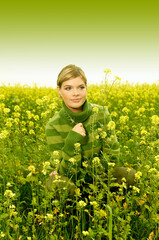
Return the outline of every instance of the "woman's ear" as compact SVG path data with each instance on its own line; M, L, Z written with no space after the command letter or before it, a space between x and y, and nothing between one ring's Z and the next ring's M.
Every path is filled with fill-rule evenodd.
M61 91L60 87L58 86L57 85L57 90L59 94L59 97L62 98Z

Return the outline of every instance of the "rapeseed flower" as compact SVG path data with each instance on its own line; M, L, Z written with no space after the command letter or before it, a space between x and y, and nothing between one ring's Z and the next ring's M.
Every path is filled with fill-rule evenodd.
M47 161L43 163L43 168L42 172L45 176L47 173L47 171L50 167L50 162Z
M115 165L115 163L109 162L108 163L109 168L110 167L114 167Z
M74 158L70 158L68 161L74 165L76 163L76 159Z
M97 201L91 201L90 204L91 205L95 208L99 207L98 206L98 205Z
M82 233L84 236L88 236L89 234L89 232L87 231L82 231Z
M36 104L40 106L41 104L42 106L43 102L41 99L37 99L36 102Z
M46 221L52 221L53 219L53 214L49 213L47 213L45 217Z
M94 113L98 113L99 111L98 107L93 107L93 111Z
M15 197L15 193L14 193L10 190L6 190L4 194L4 196L10 198L14 198Z
M83 167L87 168L88 167L88 163L89 162L85 161L83 162L82 163Z
M100 164L100 159L98 157L94 157L92 161L93 164L98 165Z
M129 117L127 116L120 116L119 120L120 124L124 124L128 122L127 121L129 120Z
M105 69L104 68L104 73L109 74L111 73L111 69L107 69L109 68Z
M32 129L30 130L29 131L30 136L31 135L35 135L35 133L33 129Z
M0 100L5 100L5 96L2 94L0 94Z
M139 171L135 173L135 179L138 180L141 178L142 174L143 173Z
M78 206L82 208L86 206L87 205L86 202L85 202L82 200L78 202Z
M102 139L103 137L103 139L106 138L107 134L105 131L104 131L102 131L100 135Z
M158 155L154 157L157 163L158 161L159 163L159 155Z
M131 111L126 107L124 107L122 110L123 113L127 114Z
M28 119L30 120L33 116L34 115L30 112L32 111L26 111Z
M115 122L113 121L109 121L109 123L107 125L108 130L114 130L116 126Z
M3 110L4 114L8 114L11 110L8 108L4 108Z
M134 186L132 188L134 192L139 193L140 191L140 189L138 187Z
M0 133L0 139L2 139L6 138L9 134L9 132L5 129L1 131L3 132Z
M76 151L80 150L80 148L81 144L79 143L75 143L74 146Z
M7 184L7 187L12 187L12 185L9 181Z
M1 230L0 237L3 238L5 237L5 235Z
M53 156L59 156L59 151L53 151L52 155L53 153Z
M153 115L151 118L151 120L152 124L157 125L159 124L159 117L157 115Z
M31 164L28 168L28 171L32 172L30 173L35 173L35 167L32 165Z
M38 115L34 115L33 117L35 121L38 121L39 120L39 116Z
M17 105L15 106L14 107L14 111L17 112L21 111L20 107Z

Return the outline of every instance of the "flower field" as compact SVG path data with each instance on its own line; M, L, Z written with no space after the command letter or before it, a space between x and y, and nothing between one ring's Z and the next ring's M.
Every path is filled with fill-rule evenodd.
M88 85L87 101L100 105L107 106L112 118L113 125L116 129L116 134L120 144L120 158L118 163L108 162L107 184L101 178L100 159L96 157L92 161L95 167L92 171L96 176L94 183L84 189L85 195L81 192L82 181L77 182L74 196L70 198L64 180L57 177L56 182L62 182L58 197L54 188L49 190L46 185L47 180L54 168L50 163L50 155L45 136L45 126L48 121L61 107L61 102L55 88L43 88L15 85L17 86L0 86L0 93L0 239L27 240L42 240L47 239L56 240L87 239L146 240L159 240L159 124L159 84L140 84L120 83L117 78L113 83L106 81L98 85ZM135 179L135 185L128 187L124 178L120 185L113 185L111 181L114 165L136 170ZM58 162L58 152L54 152L54 162ZM90 170L86 161L84 165L86 172ZM69 161L74 164L73 158Z

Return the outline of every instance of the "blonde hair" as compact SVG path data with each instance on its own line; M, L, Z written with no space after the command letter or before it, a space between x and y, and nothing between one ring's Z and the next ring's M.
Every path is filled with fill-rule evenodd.
M87 79L85 75L85 74L81 68L76 66L77 65L70 64L66 66L60 71L60 72L57 79L57 86L59 86L61 88L63 82L68 81L66 80L70 80L74 78L81 77L81 78L87 86Z

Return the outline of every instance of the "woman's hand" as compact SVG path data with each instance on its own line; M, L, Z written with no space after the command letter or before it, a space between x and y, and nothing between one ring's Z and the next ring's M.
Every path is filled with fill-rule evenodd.
M51 171L50 176L57 175L58 174L56 170L52 172Z
M79 123L75 125L72 130L82 135L82 136L86 136L86 132L84 128L82 123Z

